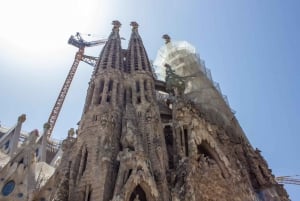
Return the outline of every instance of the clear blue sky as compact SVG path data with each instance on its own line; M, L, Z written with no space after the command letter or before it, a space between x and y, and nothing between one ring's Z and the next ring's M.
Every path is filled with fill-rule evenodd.
M0 118L2 125L13 126L20 114L27 113L27 119L22 128L28 132L36 128L42 130L43 123L47 121L50 112L74 58L77 49L67 44L68 37L76 32L92 33L99 37L106 38L111 31L111 21L117 19L122 22L121 35L127 39L130 35L130 21L136 21L141 25L139 30L150 58L155 59L157 51L163 43L161 36L167 32L174 40L186 40L195 46L200 56L211 70L214 80L220 83L223 93L227 95L231 106L235 111L241 125L254 147L258 147L268 162L275 175L289 175L300 174L299 142L300 108L300 71L298 59L300 55L300 1L258 0L229 0L225 1L209 0L205 1L159 0L144 1L134 0L123 1L109 0L26 0L8 0L1 3L0 12L1 31L0 36L0 62L1 90ZM75 127L80 118L92 68L81 63L53 133L54 138L64 139L70 127ZM286 186L292 200L296 201L300 200L300 186ZM98 56L101 46L85 51L90 55ZM127 47L128 41L124 41L123 49Z

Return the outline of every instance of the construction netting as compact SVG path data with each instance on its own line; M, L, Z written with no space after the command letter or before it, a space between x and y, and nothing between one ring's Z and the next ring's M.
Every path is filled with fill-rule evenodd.
M185 41L175 42L172 41L166 44L159 49L156 60L154 62L154 68L158 79L164 81L166 76L166 68L163 66L168 63L178 76L182 76L185 82L185 88L184 92L185 96L194 102L202 105L207 108L212 108L220 112L227 119L233 117L233 113L229 106L228 101L226 96L222 95L220 87L218 83L214 82L211 75L211 71L205 66L205 62L201 60L199 54L197 54L196 50L192 45Z

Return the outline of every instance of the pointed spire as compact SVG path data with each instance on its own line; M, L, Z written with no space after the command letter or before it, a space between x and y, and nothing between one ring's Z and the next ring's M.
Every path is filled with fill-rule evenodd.
M112 23L113 26L112 31L108 39L108 40L102 50L100 56L95 72L97 75L98 71L100 71L106 69L122 69L123 67L123 58L122 54L121 41L119 33L119 30L121 26L121 24L118 20L114 20Z
M129 24L132 26L132 30L131 37L130 37L128 50L127 57L126 62L127 60L126 68L126 72L132 72L140 70L144 71L148 71L152 72L151 65L149 60L145 49L141 38L138 32L138 28L139 26L137 22L134 21Z

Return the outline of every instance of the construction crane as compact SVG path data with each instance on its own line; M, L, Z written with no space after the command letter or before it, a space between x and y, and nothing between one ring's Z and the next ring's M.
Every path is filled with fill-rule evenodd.
M59 114L68 91L80 61L82 61L94 67L95 67L98 60L98 57L94 57L85 55L84 54L85 47L91 47L99 45L104 44L106 43L107 39L100 40L94 41L89 42L84 40L79 32L78 31L74 37L72 34L68 41L68 44L72 45L78 48L79 48L75 56L74 62L73 63L66 78L62 88L58 96L50 115L48 121L50 127L47 134L48 139L51 135Z
M300 175L294 175L292 176L280 176L276 177L276 181L281 184L287 184L296 185L300 185Z

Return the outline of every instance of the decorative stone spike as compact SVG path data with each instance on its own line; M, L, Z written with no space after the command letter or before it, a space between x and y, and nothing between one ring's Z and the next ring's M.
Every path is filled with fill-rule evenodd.
M170 36L168 34L164 34L162 37L164 40L165 38L165 44L168 44L171 40Z

